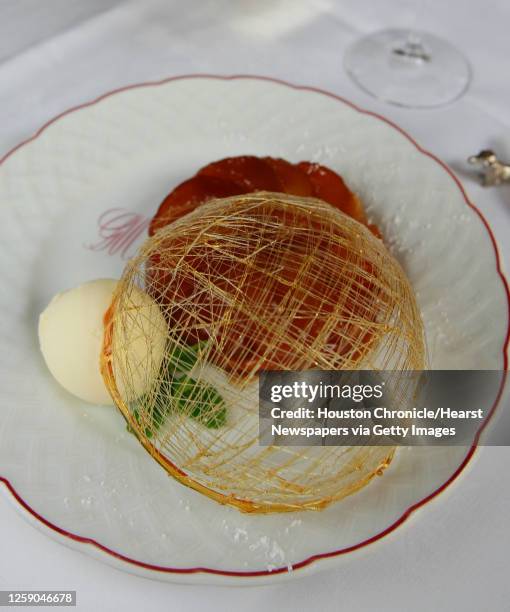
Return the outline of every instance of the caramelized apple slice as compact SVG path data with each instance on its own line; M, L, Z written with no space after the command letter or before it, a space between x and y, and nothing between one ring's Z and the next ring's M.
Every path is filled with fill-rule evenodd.
M283 159L279 158L264 157L263 159L274 171L281 185L281 189L277 190L292 195L307 197L313 196L314 192L313 187L306 173L294 165Z
M254 156L239 156L224 159L212 163L199 170L198 175L219 178L224 180L233 182L243 189L241 193L259 191L282 191L281 185L272 167L262 159Z
M167 225L184 215L192 211L199 205L209 199L216 197L227 197L247 193L249 189L230 181L217 177L197 175L176 187L165 199L160 206L149 227L149 235L152 236L158 229Z
M328 168L319 164L303 161L296 165L306 173L314 188L314 196L325 201L361 223L367 226L367 219L361 203L358 197L349 190L340 176Z
M304 161L296 165L279 158L247 156L239 156L220 160L203 167L195 176L176 187L161 204L149 227L149 235L153 235L157 229L170 223L193 210L208 199L216 197L226 197L263 190L281 192L298 196L314 196L332 205L368 227L377 237L381 238L381 234L377 226L368 224L360 199L348 189L341 177L326 167L318 164Z

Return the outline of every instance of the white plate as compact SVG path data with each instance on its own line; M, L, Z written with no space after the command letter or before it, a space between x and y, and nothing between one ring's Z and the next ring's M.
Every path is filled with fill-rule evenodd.
M0 360L0 477L28 518L54 537L127 570L167 580L248 583L288 578L337 562L340 555L381 538L452 481L469 461L473 448L401 449L389 470L363 490L321 512L250 517L224 507L172 481L125 430L122 418L112 409L87 406L63 392L50 377L39 354L36 331L37 316L55 292L93 278L120 275L125 260L145 235L146 221L170 189L205 163L229 155L248 153L320 161L340 172L360 195L408 273L416 291L426 327L431 364L435 368L506 368L504 349L508 325L508 297L490 232L448 169L387 121L357 109L333 95L259 78L186 77L123 90L58 118L5 159L0 169L0 278L2 283L0 333L2 350Z

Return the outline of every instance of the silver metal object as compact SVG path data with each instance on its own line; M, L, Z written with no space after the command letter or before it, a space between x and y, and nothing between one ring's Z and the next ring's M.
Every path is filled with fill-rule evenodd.
M499 160L496 155L492 150L483 150L477 155L475 155L468 158L468 162L473 165L478 166L480 170L480 174L482 185L487 186L498 185L504 182L510 182L510 165Z

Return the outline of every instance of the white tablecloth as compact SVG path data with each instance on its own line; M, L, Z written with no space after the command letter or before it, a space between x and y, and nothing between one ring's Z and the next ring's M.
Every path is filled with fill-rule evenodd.
M504 266L510 261L510 187L484 190L466 172L465 157L489 145L510 160L510 80L508 70L510 51L510 5L505 0L443 1L279 0L130 0L0 0L0 156L57 113L119 86L183 73L260 74L327 89L391 118L458 171L470 195L489 220L500 246ZM464 475L446 492L383 541L342 559L337 569L291 583L253 589L180 586L154 582L127 575L54 543L25 523L5 499L0 497L0 589L76 589L81 610L190 610L302 610L313 608L328 610L509 610L508 552L510 548L510 448L487 448L481 450ZM435 110L407 110L385 105L364 94L349 81L341 63L346 46L362 33L393 25L415 25L449 39L468 55L474 68L474 80L468 94L450 106Z

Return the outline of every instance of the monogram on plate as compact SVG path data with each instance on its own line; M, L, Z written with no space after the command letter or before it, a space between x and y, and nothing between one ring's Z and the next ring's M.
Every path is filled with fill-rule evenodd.
M98 241L84 245L85 248L94 251L106 251L108 255L113 256L119 254L122 260L126 260L134 255L134 251L133 246L141 235L145 233L150 223L150 219L141 214L121 208L113 208L106 211L100 215L97 222L98 236Z

